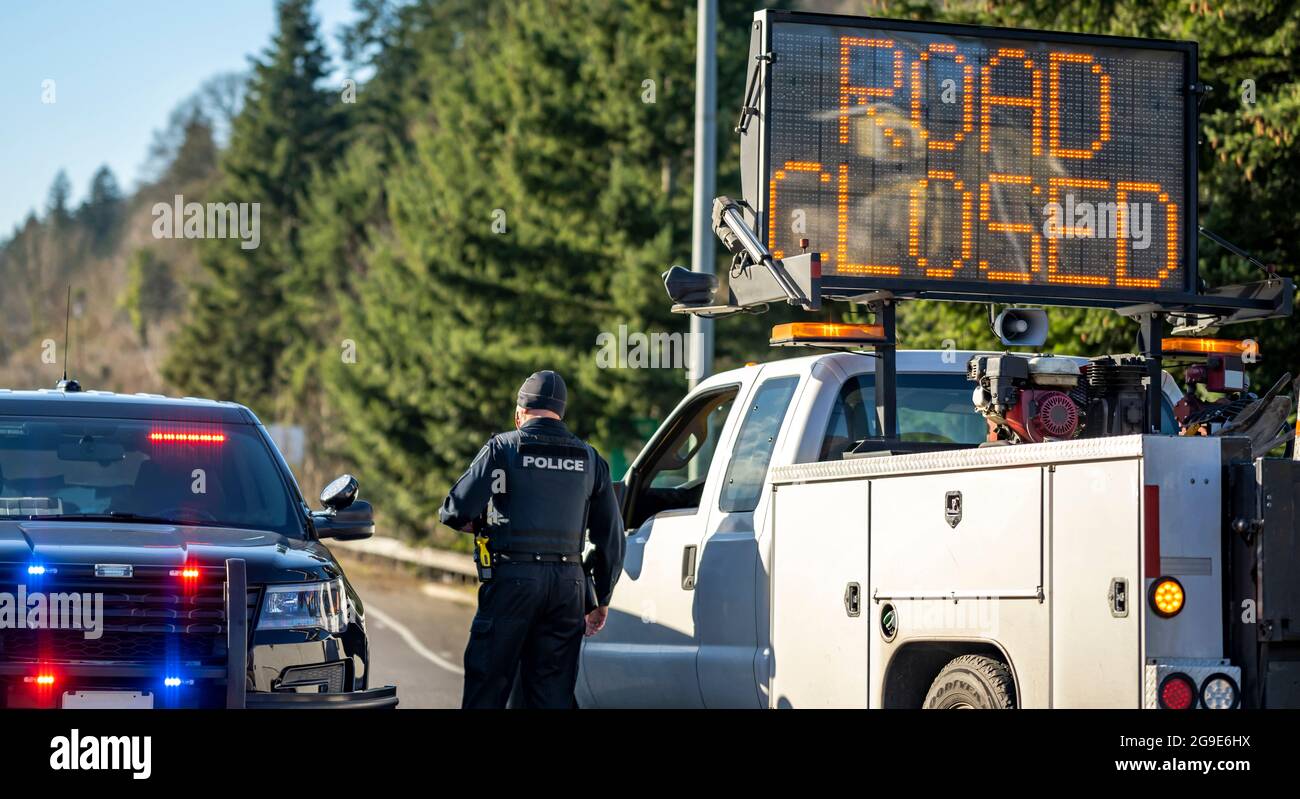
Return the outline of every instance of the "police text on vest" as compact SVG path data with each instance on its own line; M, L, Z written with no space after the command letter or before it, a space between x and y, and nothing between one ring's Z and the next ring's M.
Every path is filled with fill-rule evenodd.
M584 459L564 458L545 456L524 455L522 461L523 467L584 472L586 463Z

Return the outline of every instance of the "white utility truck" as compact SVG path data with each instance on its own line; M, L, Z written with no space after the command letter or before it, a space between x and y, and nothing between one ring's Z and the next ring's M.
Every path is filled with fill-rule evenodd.
M1300 707L1300 462L1295 461L1288 374L1256 394L1246 373L1261 353L1253 342L1211 337L1222 326L1290 315L1295 285L1268 266L1258 282L1211 288L1197 275L1197 233L1261 266L1241 250L1196 224L1196 44L765 11L754 16L745 104L739 117L744 201L715 200L712 226L734 257L724 291L712 275L673 268L663 278L676 312L718 318L784 303L825 319L824 301L840 301L864 313L844 321L795 322L774 327L771 344L817 346L821 353L713 374L694 387L642 450L619 486L628 539L626 559L605 630L584 642L577 699L583 707L1204 708ZM992 332L1013 352L897 351L896 307L918 298L988 303ZM1047 311L993 304L1107 307L1141 325L1134 353L1085 358L1046 354ZM1136 220L1145 213L1160 235L1141 243ZM1039 223L1068 207L1065 229Z
M1232 705L1242 683L1240 665L1228 656L1228 634L1257 592L1234 595L1225 580L1225 528L1241 510L1253 521L1258 509L1228 507L1234 462L1256 479L1248 442L1239 438L1128 435L985 447L986 420L974 411L966 365L977 353L908 350L897 354L898 446L922 445L918 454L843 454L878 435L873 356L851 353L821 354L728 371L706 379L678 406L633 464L622 489L628 532L625 571L616 589L607 628L585 643L578 691L581 705L601 707L919 707L960 701L976 706L1047 707L1154 707L1161 684L1173 675L1169 693L1190 687L1194 703L1204 687ZM1290 461L1271 461L1286 476L1267 478L1290 510L1299 473ZM1182 595L1172 616L1156 606L1152 591L1173 584ZM1183 394L1166 374L1162 405L1168 425ZM1277 662L1272 670L1290 683L1294 701L1295 664ZM1295 520L1270 509L1293 547ZM1294 549L1281 564L1294 569Z

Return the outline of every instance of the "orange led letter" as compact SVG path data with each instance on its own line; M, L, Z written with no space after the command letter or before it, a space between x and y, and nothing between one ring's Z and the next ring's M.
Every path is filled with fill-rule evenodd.
M769 197L769 204L767 209L769 233L768 244L772 251L773 258L780 260L784 255L784 251L776 249L777 233L777 193L778 183L787 178L788 172L817 173L822 183L829 183L832 177L828 174L821 172L822 164L815 162L789 161L784 164L783 168L776 170L770 182Z
M1059 269L1059 241L1061 237L1082 238L1094 238L1097 230L1086 227L1076 227L1071 224L1074 220L1062 219L1057 235L1049 236L1047 245L1048 255L1048 282L1072 285L1095 286L1108 286L1112 284L1108 278L1099 276L1060 274ZM1110 187L1109 182L1104 180L1064 178L1049 178L1048 203L1059 208L1058 197L1059 187L1104 190Z
M972 113L972 103L969 98L973 76L973 68L968 64L963 67L962 108L962 123L952 140L931 140L930 135L923 122L921 111L921 97L924 93L924 85L922 79L922 64L929 61L931 53L943 53L952 55L956 65L966 64L965 56L957 53L955 45L932 43L920 55L918 60L912 63L911 74L911 120L922 139L926 140L929 149L952 151L973 128Z
M839 143L844 144L849 143L849 112L851 100L855 99L860 103L864 103L871 98L890 98L903 84L903 53L898 50L893 50L892 59L892 80L890 85L882 86L858 86L850 83L850 67L852 48L859 47L893 48L895 42L890 39L876 39L860 37L845 36L840 38L840 90ZM866 112L868 116L874 116L876 110L871 106L867 106ZM886 129L886 136L893 132Z
M1049 132L1050 156L1077 159L1090 159L1110 138L1110 107L1111 103L1110 76L1104 72L1090 54L1053 52L1050 55L1049 78ZM1099 77L1099 106L1098 119L1099 129L1098 138L1092 141L1088 147L1075 149L1060 147L1060 71L1062 63L1070 63L1090 65L1091 72Z
M1041 154L1042 105L1041 71L1036 69L1033 61L1025 57L1025 50L1011 48L1000 48L982 69L981 115L980 152L988 152L990 144L990 109L996 105L1031 109L1031 154L1036 156ZM991 92L991 71L1004 59L1018 59L1030 78L1031 92L1029 97L996 95Z
M1026 186L1034 196L1040 193L1039 187L1033 185L1031 177L1026 175L990 174L986 183L980 185L979 218L989 232L1025 234L1030 236L1030 268L1028 272L992 269L986 260L979 260L979 272L988 279L997 281L1016 282L1029 282L1041 268L1041 246L1039 233L1032 222L1019 222L991 221L990 184L1013 184Z
M839 169L837 195L837 234L836 271L843 274L862 274L896 276L900 274L900 267L896 265L863 264L850 263L848 253L848 211L849 207L848 164L840 164Z
M1158 183L1117 182L1116 186L1117 218L1118 228L1116 256L1116 285L1125 287L1152 288L1161 288L1169 274L1178 268L1178 206L1171 202ZM1128 253L1130 237L1128 233L1128 196L1130 192L1138 192L1156 194L1159 202L1164 206L1166 221L1166 250L1164 267L1159 269L1155 278L1136 278L1128 275Z
M964 260L971 258L973 237L973 221L972 192L965 190L963 181L957 179L952 171L929 170L927 178L918 180L911 190L910 194L908 220L908 255L915 258L917 267L923 271L927 277L951 277L964 266ZM921 255L920 238L921 219L926 209L929 180L949 180L961 196L960 227L960 247L961 257L952 260L950 266L940 267L930 267L928 257Z

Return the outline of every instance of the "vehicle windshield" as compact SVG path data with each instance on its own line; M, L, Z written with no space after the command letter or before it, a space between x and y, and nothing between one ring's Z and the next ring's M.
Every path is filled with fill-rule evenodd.
M286 484L270 449L253 426L160 422L124 419L0 416L0 519L82 519L191 524L259 529L299 537L304 533Z

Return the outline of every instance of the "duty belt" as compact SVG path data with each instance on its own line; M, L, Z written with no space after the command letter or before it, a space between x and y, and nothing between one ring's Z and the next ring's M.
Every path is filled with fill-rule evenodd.
M581 553L541 553L514 551L492 552L493 557L501 562L566 562L581 563Z

